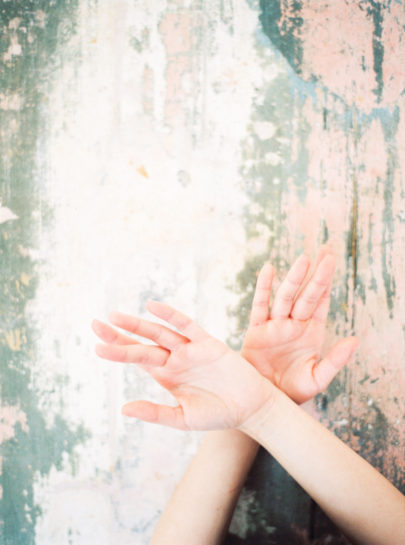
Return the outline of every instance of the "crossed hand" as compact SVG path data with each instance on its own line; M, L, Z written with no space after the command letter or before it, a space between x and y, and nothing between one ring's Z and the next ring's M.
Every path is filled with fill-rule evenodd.
M358 344L358 338L349 337L336 343L321 361L320 352L324 339L325 327L329 307L332 278L335 266L335 259L324 246L319 253L314 273L308 277L309 259L304 256L299 257L278 289L270 310L270 295L274 272L270 264L265 264L259 275L253 302L250 322L240 355L210 335L188 317L167 305L156 301L148 301L147 310L174 328L113 311L108 320L116 327L153 341L154 345L146 345L100 321L94 320L91 327L103 343L96 346L96 354L105 359L128 363L136 363L172 394L178 403L175 407L157 404L146 401L135 401L125 404L122 411L125 415L178 428L201 430L235 428L240 427L264 405L271 402L278 387L298 403L306 401L324 389L347 362Z

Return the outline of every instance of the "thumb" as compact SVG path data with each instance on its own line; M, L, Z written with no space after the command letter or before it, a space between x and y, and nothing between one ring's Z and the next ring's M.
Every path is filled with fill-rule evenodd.
M184 417L184 413L181 406L174 407L152 403L147 401L134 401L126 404L122 407L122 414L126 416L137 418L146 422L150 422L172 427L179 429L186 430L187 428Z
M354 351L358 348L360 341L357 337L352 336L341 340L335 344L321 361L313 366L312 373L315 381L318 386L319 392L323 391L329 384L340 370L347 364Z

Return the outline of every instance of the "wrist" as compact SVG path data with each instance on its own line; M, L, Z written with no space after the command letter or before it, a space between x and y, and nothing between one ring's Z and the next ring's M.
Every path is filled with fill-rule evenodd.
M279 401L279 397L284 395L273 383L263 377L262 387L263 391L261 392L264 402L236 428L256 441L260 442L260 430L265 427L267 430L269 425L274 418L274 413L277 412L277 408Z

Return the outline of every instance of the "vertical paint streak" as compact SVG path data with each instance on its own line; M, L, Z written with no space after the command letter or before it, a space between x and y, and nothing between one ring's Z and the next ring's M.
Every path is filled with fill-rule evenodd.
M385 206L383 214L384 225L383 230L382 260L383 274L387 303L390 313L390 317L393 318L393 313L394 301L396 293L396 281L393 272L393 267L391 254L394 243L394 239L395 219L393 215L393 200L395 184L395 172L398 167L398 161L396 145L396 134L398 130L399 118L399 110L397 107L391 115L382 115L381 120L388 152L387 155L387 167L386 178L384 186L384 198Z
M368 13L372 17L374 28L372 43L373 51L373 66L375 73L377 85L375 92L378 102L381 101L383 90L383 73L384 51L384 45L382 40L383 22L383 16L384 2L373 0L369 0Z
M331 339L355 333L365 340L377 336L390 346L392 328L396 329L402 314L399 310L398 272L395 268L395 258L401 250L398 205L395 200L403 191L399 169L402 154L396 143L399 126L399 111L394 102L382 104L388 84L384 79L384 67L395 66L393 48L389 57L385 46L388 41L387 27L392 26L397 8L394 2L345 2L343 9L325 1L315 5L309 2L294 3L281 1L260 3L259 19L263 33L271 40L260 44L283 55L277 66L283 67L285 79L279 76L261 90L266 98L268 89L281 113L282 126L290 127L285 142L288 152L281 154L282 168L271 170L267 164L262 142L255 135L255 124L269 120L278 129L279 123L269 108L255 107L252 113L252 127L241 170L247 185L250 202L245 216L249 240L261 241L262 252L255 252L238 277L239 290L244 296L238 309L240 332L245 327L254 281L248 279L268 256L278 269L284 272L287 263L292 262L291 248L305 247L310 242L330 240L338 256L338 268L331 308ZM337 434L360 452L402 490L405 485L405 467L395 462L397 453L404 447L404 438L398 430L405 406L393 391L391 374L403 374L402 357L389 357L387 348L381 352L365 347L354 362L337 377L326 392L315 401L318 414ZM315 538L328 526L317 511L311 511L307 530ZM390 90L405 87L403 69L391 70ZM288 95L295 97L293 114L286 107ZM294 22L291 15L298 6L300 16ZM294 71L284 69L285 58ZM399 100L399 95L389 94L391 101ZM271 185L276 176L276 191ZM396 33L393 40L400 45ZM266 103L262 96L257 102ZM341 33L341 25L348 31ZM267 200L266 191L272 195Z
M2 97L12 97L3 100L0 116L0 197L17 215L11 231L4 222L0 227L0 249L2 257L0 272L1 305L0 338L0 371L1 405L6 406L18 406L26 416L26 423L16 422L13 436L4 438L0 445L1 463L0 485L3 492L0 502L0 542L5 545L33 545L35 541L35 526L42 509L36 503L33 491L35 476L47 476L52 467L61 468L63 456L67 454L74 462L73 447L85 439L86 434L80 426L73 430L59 413L51 424L47 416L40 411L41 398L47 394L35 389L36 341L39 333L25 315L27 303L34 297L38 282L37 265L31 255L35 250L42 227L49 219L50 211L43 200L42 185L42 166L37 161L40 135L45 121L42 115L43 105L46 100L46 91L56 60L53 56L58 45L70 36L74 28L74 18L77 2L69 0L57 3L43 0L37 1L2 3L0 10L0 82Z

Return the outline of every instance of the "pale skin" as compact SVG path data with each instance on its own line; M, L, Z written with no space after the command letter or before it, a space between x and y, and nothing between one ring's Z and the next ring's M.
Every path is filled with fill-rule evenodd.
M331 281L335 264L333 256L322 248L313 276L307 278L309 260L303 256L298 259L277 291L271 310L269 306L273 269L267 264L259 274L250 322L241 356L214 338L187 317L163 303L148 302L148 310L178 330L119 313L112 313L109 318L113 325L154 341L155 345L145 345L99 321L93 322L93 329L104 343L96 347L98 355L107 359L138 364L177 398L177 407L163 406L144 401L130 402L123 407L123 413L130 416L183 429L228 430L209 434L166 510L152 540L153 545L169 543L220 543L230 518L236 498L256 451L256 441L264 446L291 474L355 543L390 545L403 543L405 532L405 499L393 486L368 464L294 403L308 400L326 387L340 368L347 362L359 341L352 336L334 345L325 358L319 360L329 302ZM218 447L220 453L213 470L211 460ZM199 504L198 517L192 517L193 505ZM184 516L185 508L191 517Z

